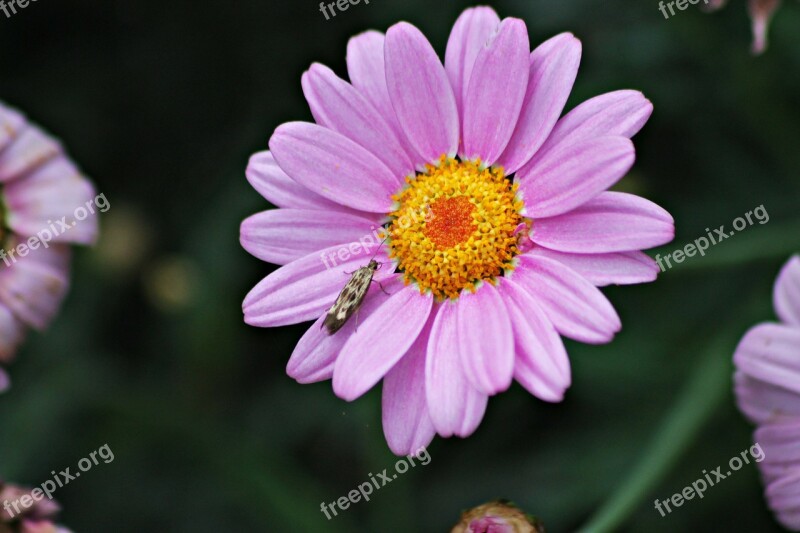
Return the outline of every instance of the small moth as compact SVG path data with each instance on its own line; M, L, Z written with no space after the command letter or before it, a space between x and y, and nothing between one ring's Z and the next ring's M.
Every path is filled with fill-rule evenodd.
M352 315L358 311L362 304L370 286L373 280L374 273L380 268L381 264L372 258L367 266L362 267L355 271L348 282L340 293L336 301L329 310L323 324L327 329L328 333L332 335L342 328Z

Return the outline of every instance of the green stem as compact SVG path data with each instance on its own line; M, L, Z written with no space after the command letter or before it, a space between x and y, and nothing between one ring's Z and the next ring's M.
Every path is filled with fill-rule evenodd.
M654 489L666 473L670 471L687 450L728 393L731 385L731 348L726 336L720 336L712 344L664 421L640 462L611 498L597 511L578 532L583 533L603 533L616 530L640 504L642 500Z

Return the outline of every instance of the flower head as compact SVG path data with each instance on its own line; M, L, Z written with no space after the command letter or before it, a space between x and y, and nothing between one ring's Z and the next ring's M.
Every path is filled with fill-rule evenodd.
M461 520L451 531L451 533L544 533L544 528L538 520L525 514L515 506L503 501L498 501L485 504L463 513Z
M746 416L758 426L754 440L762 447L764 459L758 463L766 485L766 495L770 506L784 526L792 530L800 530L800 431L800 256L795 256L783 268L776 282L774 292L774 308L781 322L761 324L753 328L744 336L736 350L734 360L737 370L735 377L735 390L739 407Z
M514 379L543 401L560 402L571 381L569 362L560 335L590 343L609 342L621 326L617 313L596 286L653 281L659 268L641 250L671 241L674 231L672 216L658 206L634 195L605 191L628 172L635 159L632 138L652 113L652 104L637 91L617 91L586 101L559 120L577 74L582 44L568 32L550 39L531 52L525 23L515 18L500 19L491 8L481 7L466 10L453 26L443 65L422 32L408 23L395 24L385 35L371 31L352 38L347 49L349 83L317 63L302 76L302 87L317 124L295 122L279 126L270 140L270 151L253 155L246 175L255 188L280 209L263 212L242 222L241 244L257 258L284 266L257 285L243 302L246 323L268 328L317 319L300 341L288 363L288 374L304 384L332 378L336 395L352 401L383 380L383 424L388 443L396 454L405 454L429 443L435 434L466 437L479 426L489 397L507 389ZM351 274L374 258L381 263L357 313L333 336L319 326Z
M98 221L87 207L95 198L94 188L65 154L60 144L15 110L0 104L0 366L11 361L28 328L45 329L54 317L68 289L69 281L70 244L91 244L96 240ZM0 367L0 391L9 385L7 374Z

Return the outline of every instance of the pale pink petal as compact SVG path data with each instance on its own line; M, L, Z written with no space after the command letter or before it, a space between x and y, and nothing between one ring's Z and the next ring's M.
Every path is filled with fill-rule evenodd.
M529 57L529 80L523 106L511 140L498 162L510 176L524 166L544 143L557 121L571 92L578 70L582 51L581 42L568 32L554 37L537 47Z
M748 8L752 23L753 39L752 50L754 54L758 54L762 53L766 50L768 43L768 33L771 20L775 12L781 4L780 0L748 0Z
M800 471L796 471L791 474L781 478L773 482L768 485L765 492L770 508L775 512L778 519L781 524L788 529L795 531L800 530Z
M500 19L492 7L480 6L465 10L455 22L448 41L445 56L445 68L454 92L458 110L458 116L463 117L464 112L463 104L474 66L479 53L500 24Z
M371 389L408 351L422 331L430 315L433 299L430 295L422 295L417 287L410 285L392 296L369 317L363 321L357 332L351 335L341 351L335 365L333 380L333 389L337 396L348 401L353 401Z
M573 270L554 260L542 256L518 255L519 265L514 271L510 279L531 294L560 334L579 341L592 344L609 342L621 328L621 322L612 305L598 289Z
M302 76L302 84L305 95L317 123L341 134L365 148L380 159L395 175L401 177L415 174L415 166L406 153L392 128L375 107L354 87L334 74L332 70L322 64L315 64Z
M392 202L391 196L396 193L401 184L401 177L393 174L379 159L364 148L340 134L316 124L295 122L283 124L277 128L270 141L270 147L273 155L283 171L300 184L328 199L352 208L373 213L385 213L391 210Z
M646 199L631 194L615 192L605 192L570 212L554 217L537 219L534 224L533 241L538 244L557 251L583 253L602 253L619 252L652 248L672 241L674 237L674 220L667 211Z
M582 140L608 136L621 136L630 138L640 131L653 112L653 104L638 91L630 90L621 90L604 94L583 102L558 121L546 141L530 163L534 164L551 150L558 150Z
M270 151L263 151L255 154L251 157L247 168L246 175L249 182L262 196L274 205L281 208L304 209L313 209L331 211L353 211L341 205L318 195L294 181L279 166Z
M49 325L59 308L69 287L69 270L68 265L69 247L59 244L30 251L24 256L15 255L16 262L7 257L0 265L0 301L11 310L18 319L36 329L43 329Z
M95 201L96 192L93 186L65 156L61 155L41 165L23 177L6 184L4 188L4 195L7 211L6 220L9 226L20 236L36 236L40 241L88 244L92 244L97 240L100 211Z
M759 424L792 420L800 418L800 395L793 391L761 381L748 375L740 370L736 372L734 379L737 402L740 410L753 422Z
M755 440L762 449L764 458L759 464L760 469L769 482L793 472L800 471L800 428L800 420L793 420L783 422L767 424L758 428L755 433Z
M374 280L379 281L392 276L392 270L384 247L375 255L376 244L365 246L354 246L352 250L346 247L335 246L322 251L318 254L309 255L282 267L268 276L252 289L243 302L243 308L246 324L262 327L274 327L298 323L316 319L330 308L349 279L351 273L367 265L372 257L384 264L375 274Z
M501 278L499 286L509 313L513 327L516 355L514 370L514 377L524 388L540 399L550 402L562 402L566 389L571 385L571 374L570 365L566 350L560 337L555 328L530 293L520 287L508 278Z
M20 177L28 173L62 153L62 149L60 143L35 126L29 125L22 129L9 145L0 154L0 182L7 182Z
M18 347L24 339L26 331L24 326L5 305L0 305L0 364L5 363L9 363L13 358ZM0 268L6 268L4 264L0 264Z
M475 61L474 70L475 75L471 77L464 102L463 119L463 158L474 160L480 158L485 165L492 165L499 158L508 144L520 114L528 83L529 43L527 30L524 22L514 18L506 18L500 25L497 31L480 51Z
M734 362L739 370L755 378L770 384L785 388L796 393L800 393L800 328L775 324L761 324L748 331L737 347L734 357Z
M425 394L425 379L426 357L431 322L430 318L425 328L403 358L387 373L383 381L382 400L382 418L384 433L390 448L397 455L406 455L414 453L427 446L432 440L436 433L429 414Z
M457 308L457 332L458 350L465 375L475 389L484 394L493 395L508 389L513 379L514 363L514 338L510 319L502 298L495 287L485 282L474 294L464 290L459 298Z
M264 261L280 265L284 265L312 253L340 244L355 242L379 242L381 228L369 219L349 213L293 209L276 209L254 215L243 221L240 231L240 242L243 248L256 257Z
M398 120L391 102L386 81L385 58L384 51L385 37L382 33L375 31L368 31L349 39L347 50L347 65L349 78L353 86L377 109L392 128L408 156L418 164L423 163L416 151L410 144Z
M402 289L403 285L402 276L396 274L394 277L381 282L382 287L374 283L367 294L361 307L357 312L339 331L331 336L323 326L326 314L322 315L307 331L297 344L287 365L287 374L302 384L312 383L330 379L333 375L334 364L342 348L351 335L357 331L361 324L393 294Z
M26 125L26 118L17 110L4 105L0 101L0 151L4 150L10 143L14 141Z
M621 179L633 165L635 158L635 152L632 142L628 139L620 136L585 139L565 147L561 150L551 152L545 157L536 161L535 165L526 165L517 175L516 180L519 184L519 190L525 203L525 215L536 219L564 214L582 205L595 197Z
M437 432L444 437L456 436L467 437L477 429L484 415L488 401L488 396L477 391L469 382L463 372L459 349L459 343L457 329L457 305L448 301L441 304L434 319L427 351L426 368L426 395L429 412Z
M443 155L456 156L459 139L459 118L455 98L445 70L430 43L417 28L403 21L391 27L387 32L385 46L386 75L389 95L399 122L409 141L421 157L423 162L434 163Z
M776 282L774 290L774 305L776 312L782 321L789 324L800 326L800 256L794 256L783 268Z
M647 255L639 251L611 253L589 254L580 254L554 251L537 245L529 254L538 255L559 261L574 270L596 286L637 284L651 282L655 280L659 271L657 263Z

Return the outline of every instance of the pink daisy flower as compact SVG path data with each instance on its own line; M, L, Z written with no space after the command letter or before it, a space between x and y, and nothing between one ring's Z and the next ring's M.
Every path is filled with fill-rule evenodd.
M333 391L344 400L354 401L383 379L383 426L390 449L402 456L430 443L434 435L467 437L480 425L489 397L508 389L514 379L543 401L559 402L570 384L570 364L559 334L588 343L608 343L621 328L619 316L596 286L654 281L658 266L640 250L663 244L674 238L673 218L663 209L635 195L605 191L630 170L635 158L631 138L651 115L652 104L637 91L620 91L590 99L559 120L577 73L582 44L571 34L560 34L531 51L526 26L520 19L500 19L491 8L467 9L453 26L443 65L422 32L408 23L395 24L385 35L372 31L352 38L347 53L349 83L317 63L302 76L302 86L317 124L294 122L279 126L269 142L270 151L253 155L246 175L254 187L279 209L260 213L242 222L241 243L255 257L284 266L258 284L243 302L246 323L268 328L317 319L299 342L288 364L287 374L304 384L333 378ZM373 256L381 265L358 313L333 335L321 328L326 314L354 270L365 267Z
M0 209L2 216L0 227L0 346L0 365L11 361L28 328L44 329L53 319L69 287L69 244L91 244L95 241L98 230L97 220L85 207L96 199L94 188L65 154L60 144L36 126L27 122L24 116L15 110L0 104ZM9 378L0 366L0 392L9 386ZM75 218L77 209L84 209L77 215L88 216L79 222Z
M769 505L784 526L792 530L800 530L800 256L794 256L783 269L776 282L774 292L774 306L781 323L765 323L752 328L743 338L736 350L734 360L737 371L735 375L735 390L740 410L758 426L754 439L762 448L765 458L759 464L766 487L766 494Z

